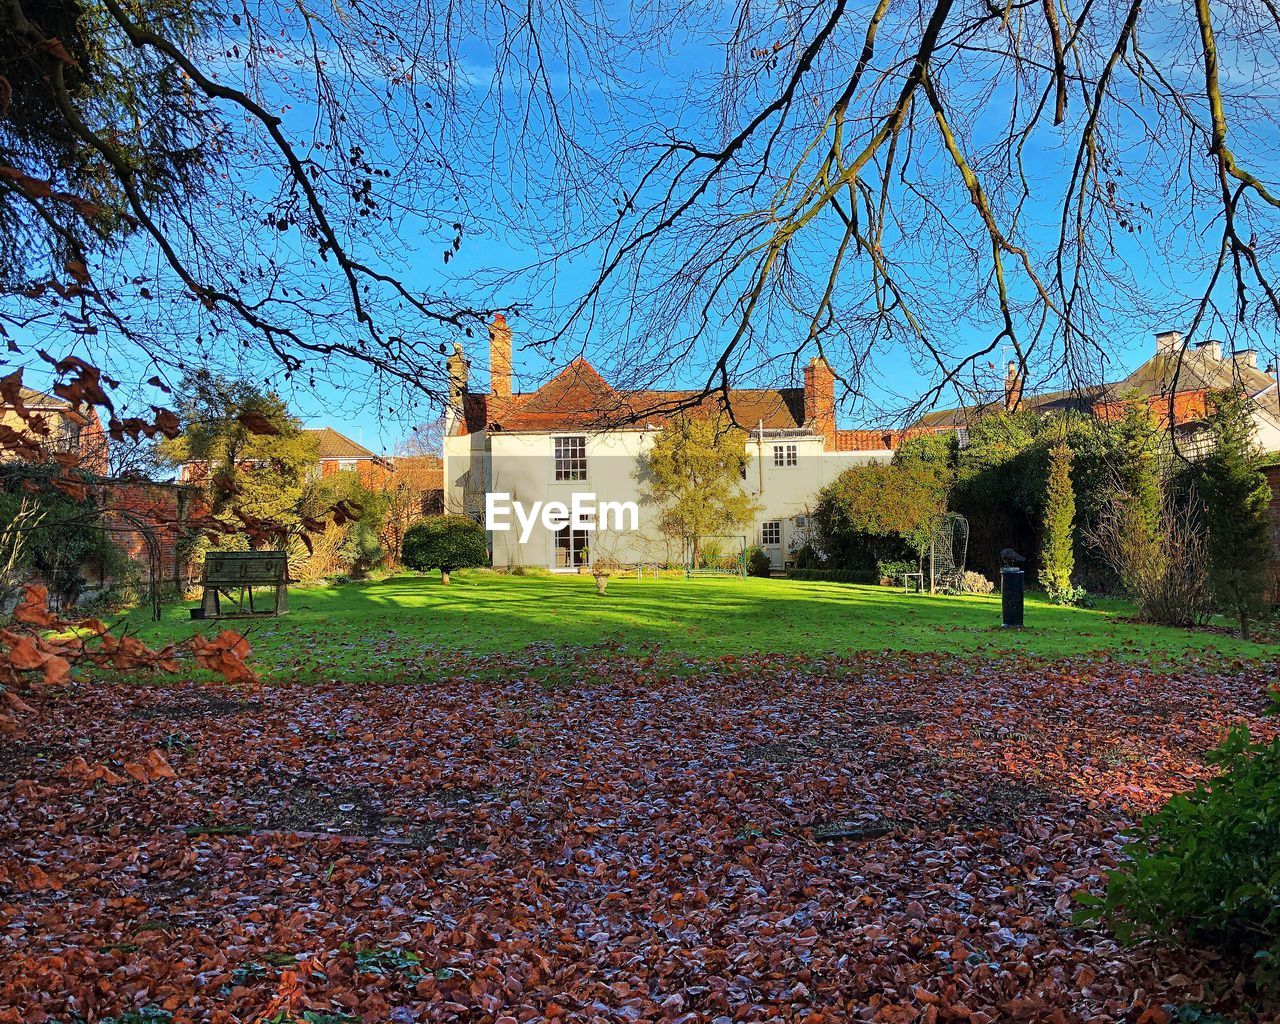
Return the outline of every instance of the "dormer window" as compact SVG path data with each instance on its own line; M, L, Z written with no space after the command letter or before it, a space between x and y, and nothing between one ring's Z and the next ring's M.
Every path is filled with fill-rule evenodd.
M586 447L586 437L582 436L554 437L554 459L555 481L560 482L578 482L587 480Z

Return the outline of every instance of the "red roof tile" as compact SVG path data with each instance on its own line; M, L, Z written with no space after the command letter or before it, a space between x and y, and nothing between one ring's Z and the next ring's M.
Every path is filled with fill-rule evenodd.
M693 390L616 390L581 356L536 391L507 399L481 395L464 395L463 420L468 433L493 425L499 430L538 432L572 429L598 429L663 423L677 412L694 408L724 410L722 396L704 396ZM804 426L804 395L802 387L777 389L743 389L730 392L728 408L735 422L750 430L763 422L765 429L795 429Z
M378 457L373 452L330 427L314 429L304 429L302 434L316 438L317 444L317 452L319 460L344 459L373 459Z
M922 435L950 431L945 428L908 428L899 430L877 429L836 430L836 451L896 451L904 441Z

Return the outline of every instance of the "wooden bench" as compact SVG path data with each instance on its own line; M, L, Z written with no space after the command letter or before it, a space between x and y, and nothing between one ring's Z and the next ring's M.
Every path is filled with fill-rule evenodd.
M202 579L203 593L201 607L191 610L192 617L199 619L282 615L288 612L287 587L289 582L287 552L280 550L265 551L211 551L206 554ZM259 610L254 605L254 587L272 588L274 592L270 607ZM234 609L223 610L221 600L225 597Z

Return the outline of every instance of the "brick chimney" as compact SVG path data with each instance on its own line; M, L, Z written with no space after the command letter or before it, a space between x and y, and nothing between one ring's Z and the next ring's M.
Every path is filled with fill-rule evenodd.
M1023 396L1025 377L1020 371L1018 362L1011 360L1007 365L1004 386L1004 403L1006 411L1013 412L1019 405Z
M1242 367L1247 367L1253 369L1258 369L1258 354L1256 349L1249 348L1237 351L1233 356L1236 365Z
M496 313L489 328L490 350L490 395L499 398L509 398L512 393L512 333L503 313Z
M835 374L823 357L814 357L804 367L804 408L805 426L824 437L827 450L834 450L836 442L835 385Z
M1176 353L1183 347L1183 333L1176 330L1166 330L1155 333L1157 354L1167 354Z
M1196 350L1203 353L1210 359L1216 361L1222 359L1222 341L1214 339L1210 339L1205 341L1200 342L1195 345Z

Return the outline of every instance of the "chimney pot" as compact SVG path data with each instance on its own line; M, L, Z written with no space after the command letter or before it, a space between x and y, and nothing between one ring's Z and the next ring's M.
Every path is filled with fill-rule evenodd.
M1014 411L1020 403L1023 395L1024 381L1024 376L1020 371L1018 362L1011 360L1007 364L1004 385L1005 410L1010 412Z
M1182 347L1183 339L1182 331L1172 330L1166 330L1154 333L1157 346L1157 353L1170 353L1178 351Z
M1243 366L1254 369L1258 369L1258 354L1256 349L1249 348L1238 351L1234 353L1234 360L1238 366Z

